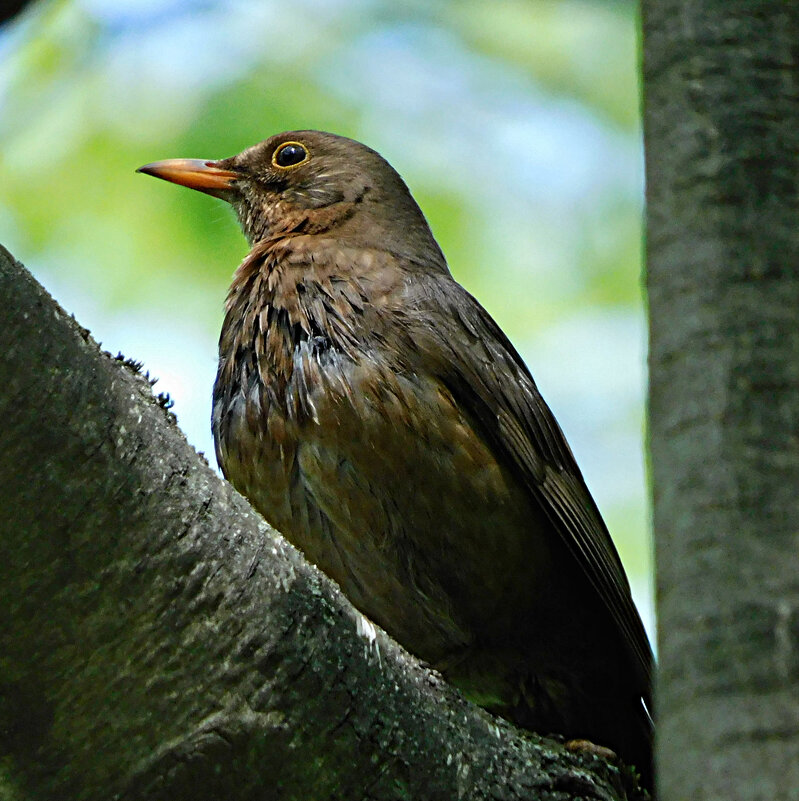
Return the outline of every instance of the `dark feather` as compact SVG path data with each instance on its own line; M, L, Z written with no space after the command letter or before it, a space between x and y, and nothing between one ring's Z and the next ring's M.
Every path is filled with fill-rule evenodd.
M494 445L494 451L517 471L623 632L624 641L636 661L642 696L651 710L651 675L653 659L649 641L631 597L629 585L620 558L561 429L538 390L529 369L498 325L471 295L447 275L427 274L415 276L415 283L409 287L408 307L416 310L417 323L410 334L421 349L423 363L433 368L464 410L478 422L481 434ZM464 348L465 333L473 345ZM424 323L435 315L436 326ZM440 314L442 308L450 313Z

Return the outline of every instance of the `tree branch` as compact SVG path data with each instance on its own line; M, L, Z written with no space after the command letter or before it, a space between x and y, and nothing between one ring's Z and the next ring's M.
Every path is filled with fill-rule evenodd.
M171 799L480 799L633 799L626 772L597 758L577 757L556 742L521 732L468 703L361 616L333 584L278 535L192 450L135 365L104 353L7 252L0 247L0 387L0 582L4 620L0 633L0 741L7 756L0 762L1 799Z

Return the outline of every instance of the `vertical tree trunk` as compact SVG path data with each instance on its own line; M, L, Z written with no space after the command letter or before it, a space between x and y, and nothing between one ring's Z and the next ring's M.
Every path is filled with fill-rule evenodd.
M650 423L658 586L660 677L657 702L661 801L709 799L797 799L799 785L799 186L799 3L780 0L643 0L645 127L651 356Z

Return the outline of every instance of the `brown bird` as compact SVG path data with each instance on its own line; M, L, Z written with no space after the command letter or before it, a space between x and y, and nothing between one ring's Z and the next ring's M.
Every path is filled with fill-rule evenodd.
M651 680L652 654L619 557L561 430L517 351L487 312L454 279L422 213L399 175L379 154L354 140L316 131L294 131L278 135L221 161L171 160L145 165L140 171L220 197L232 204L252 249L236 271L227 299L213 400L213 427L217 457L225 475L274 526L338 582L355 606L478 703L526 728L586 739L615 750L651 783Z

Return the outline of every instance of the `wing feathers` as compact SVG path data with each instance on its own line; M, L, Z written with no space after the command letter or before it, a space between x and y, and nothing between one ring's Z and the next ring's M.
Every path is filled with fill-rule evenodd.
M557 421L542 398L527 367L506 336L479 303L448 276L418 276L420 282L434 282L434 286L415 287L416 297L410 301L419 313L413 335L425 370L432 370L474 420L499 453L520 472L529 489L577 561L616 622L636 664L644 698L650 704L652 654L647 637L630 594L629 585L618 554ZM450 314L436 314L436 327L429 325L432 310L447 306Z

